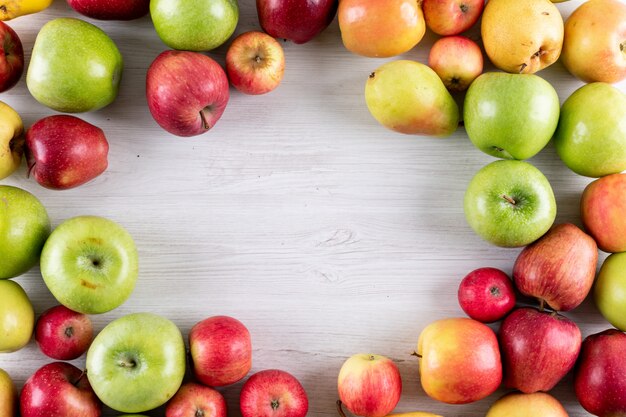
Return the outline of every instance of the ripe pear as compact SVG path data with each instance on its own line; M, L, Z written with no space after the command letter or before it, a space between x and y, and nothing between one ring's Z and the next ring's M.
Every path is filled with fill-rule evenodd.
M17 400L18 396L16 388L8 373L2 369L0 369L0 416L5 417L13 417L17 415Z
M534 73L552 64L559 58L563 44L564 32L564 25L562 17L556 6L549 0L489 0L486 5L482 17L481 32L484 48L491 62L500 69L512 73Z
M21 16L39 12L47 8L52 2L52 0L0 0L0 20L7 21Z

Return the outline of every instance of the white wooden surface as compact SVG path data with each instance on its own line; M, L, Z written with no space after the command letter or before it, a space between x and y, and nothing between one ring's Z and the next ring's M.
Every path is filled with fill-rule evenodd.
M145 72L151 61L165 48L154 31L149 16L133 22L94 22L114 38L126 61L119 98L111 107L80 116L104 129L110 143L109 170L89 184L64 192L45 190L26 176L26 167L1 183L23 187L40 198L48 210L54 227L71 216L86 214L105 216L123 224L135 238L140 254L140 280L131 298L114 312L92 317L98 330L113 319L132 312L149 311L164 315L179 325L185 336L193 324L206 317L219 314L233 315L249 326L254 342L253 371L269 368L287 369L301 380L310 397L310 416L335 416L336 376L341 365L348 356L363 351L386 355L397 361L403 378L404 392L396 411L425 410L451 417L479 417L504 390L472 405L452 406L429 400L419 385L417 360L411 355L421 330L434 319L463 315L455 300L458 283L472 268L494 266L510 272L519 249L499 249L477 238L464 219L462 201L467 182L480 167L494 160L473 147L462 129L448 139L405 136L386 130L375 122L364 104L363 89L367 75L385 61L356 57L343 48L336 20L322 35L305 45L284 44L287 64L283 85L266 96L245 96L233 90L228 108L216 127L206 135L189 139L176 138L161 130L150 117L145 98ZM558 201L558 221L580 223L578 208L579 195L589 180L567 170L550 145L531 161L550 179ZM21 351L0 356L0 367L8 370L19 386L38 368L48 362L33 342ZM22 39L28 60L39 27L52 18L77 15L61 0L46 11L10 22ZM52 113L29 96L24 77L15 88L0 97L20 112L27 126ZM38 314L55 304L36 268L16 280L25 287ZM554 85L562 101L581 84L558 63L539 73ZM586 335L610 327L589 300L571 314ZM570 375L553 391L573 417L589 415L575 402ZM240 0L241 17L236 33L260 28L253 0ZM428 32L423 42L402 57L426 62L429 47L436 37ZM238 416L239 383L222 390L228 400L229 416ZM565 17L582 1L574 0L557 6ZM208 54L223 63L226 45ZM150 416L163 416L162 410L154 410ZM84 366L84 357L74 363Z

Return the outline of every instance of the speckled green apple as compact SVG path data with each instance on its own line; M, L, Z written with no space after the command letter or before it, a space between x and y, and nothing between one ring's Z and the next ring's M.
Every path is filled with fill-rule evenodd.
M137 313L124 316L111 322L97 335L87 353L86 365L88 379L97 396L110 408L124 413L138 413L153 409L162 405L172 398L182 384L186 366L186 355L184 342L181 332L170 320L151 313Z
M594 285L594 301L603 316L614 326L622 331L626 331L626 251L608 256L604 261L601 267Z
M75 113L97 110L113 102L117 95L123 67L123 59L116 45L106 33L92 24L76 18L60 18L49 21L42 27L36 38L26 79L27 87L34 98L42 104L61 112Z
M0 280L0 353L14 352L26 346L30 340L33 332L35 316L33 307L26 293L20 285L14 281L10 280Z

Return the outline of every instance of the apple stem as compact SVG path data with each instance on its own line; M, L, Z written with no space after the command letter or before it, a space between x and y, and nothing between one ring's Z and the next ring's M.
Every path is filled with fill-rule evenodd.
M524 72L525 69L528 65L526 63L522 63L524 64L521 64L519 72L520 74Z
M78 385L83 378L87 375L87 369L83 370L81 374L75 382L73 382L74 387L75 386L79 386Z
M199 112L202 121L202 125L205 130L209 130L211 127L205 115L205 112L209 110L208 106L204 108Z
M375 72L371 72L369 76L369 79L374 79L376 77L376 73Z
M541 299L540 300L540 304L539 309L542 313L544 311L545 305L545 300Z
M341 400L337 400L337 402L336 402L338 414L342 417L346 417L346 415L343 410L342 407L342 402Z
M416 357L418 358L422 358L422 355L421 355L414 351L414 352L411 353L411 355Z
M511 197L507 195L503 194L501 197L509 203L513 205L516 205L516 200Z

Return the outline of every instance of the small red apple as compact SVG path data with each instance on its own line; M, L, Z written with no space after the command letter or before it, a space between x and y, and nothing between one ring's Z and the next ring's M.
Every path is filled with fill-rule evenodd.
M461 307L466 314L473 319L486 323L490 323L499 320L512 310L515 305L516 300L514 288L511 280L506 273L498 269L489 267L484 267L472 271L464 277L459 286L458 293L458 301Z
M87 351L93 338L93 328L91 320L87 315L73 311L62 305L58 305L43 312L37 321L35 328L35 339L39 347L44 354L51 358L59 360L72 360L77 358Z
M19 37L15 31L5 23L0 20L0 92L6 91L12 88L19 80L23 72L24 64L24 56L23 47Z
M216 390L207 386L191 382L182 385L172 399L166 404L165 413L165 417L227 417L227 405L223 396Z
M338 5L338 0L317 0L313 1L307 0L256 0L256 6L259 22L264 31L273 37L290 40L297 44L302 44L310 41L325 29L334 20Z
M459 34L467 30L475 24L483 11L484 5L484 0L423 0L422 5L427 26L434 32L443 36Z
M463 91L467 89L474 79L482 73L483 69L483 57L479 46L473 41L468 38L461 36L450 36L441 38L434 43L430 51L428 64L439 76L448 90L453 91Z
M149 12L149 0L67 0L68 4L76 11L88 17L101 20L131 20L139 18L145 15Z
M306 417L308 409L308 398L305 390L298 380L292 375L285 371L272 369L261 371L251 376L242 387L240 395L240 408L242 417Z
M241 34L235 38L229 47L226 56L226 71L229 79L233 86L243 93L253 95L264 94L273 90L278 86L283 78L285 63L283 48L274 38L262 32L252 31Z

